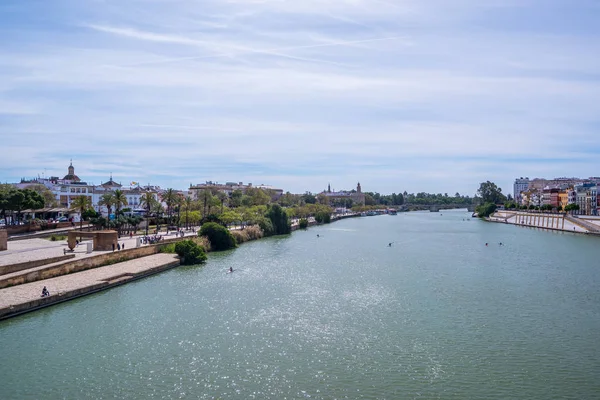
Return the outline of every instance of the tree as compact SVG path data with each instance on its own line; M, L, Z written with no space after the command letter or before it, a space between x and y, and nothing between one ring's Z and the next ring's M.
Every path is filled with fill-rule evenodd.
M9 190L6 195L6 208L17 212L17 217L16 221L21 221L21 212L26 209L39 209L44 207L44 198L36 192L28 189L17 189L15 190ZM15 222L13 217L13 223Z
M202 263L206 261L207 257L203 248L197 244L193 241L188 239L177 243L175 246L175 251L181 259L181 263L185 265L194 265Z
M221 215L224 211L224 204L228 197L224 192L218 191L220 192L217 192L216 196L220 203L221 210L220 211Z
M376 204L376 200L375 199L373 196L369 194L365 194L365 205L374 205Z
M177 203L178 199L177 192L173 189L169 187L162 195L162 201L166 204L166 208L168 221L168 225L172 225L172 214L173 210ZM168 232L168 226L167 229Z
M237 189L231 193L231 195L229 201L229 205L232 207L240 207L242 204L242 200L243 194L241 190Z
M220 217L223 222L224 223L228 225L238 222L242 220L240 213L234 210L228 210L223 213L222 213Z
M46 208L55 207L59 205L52 191L45 186L41 184L37 184L26 187L29 189L39 194L43 197L44 201L44 206L42 206Z
M0 214L5 220L8 226L8 222L6 212L7 210L11 210L10 206L11 204L11 197L13 192L18 191L14 186L6 184L0 184Z
M278 235L289 234L291 231L291 225L288 217L285 210L278 204L274 204L269 207L266 216L270 219L274 229L275 234Z
M164 209L161 203L157 201L155 201L152 206L152 213L155 215L156 219L156 230L157 234L160 229L160 220L159 218L163 215L164 211Z
M98 203L99 206L105 206L107 209L108 214L107 215L107 219L110 220L110 216L112 208L114 204L114 194L109 192L102 195L99 200Z
M479 217L482 218L488 217L495 212L496 208L496 204L494 203L488 202L481 205L476 208L476 211Z
M575 204L571 203L573 204L568 204L564 207L564 211L567 212L571 212L572 215L574 213L574 211L578 211L580 208L578 204Z
M315 204L317 203L317 199L312 193L308 192L305 193L305 194L301 196L301 199L307 204Z
M203 203L203 211L202 216L203 220L206 217L207 213L207 206L212 199L212 194L210 190L204 189L200 192L200 196L199 196Z
M189 213L192 209L193 205L193 201L190 197L186 197L183 203L183 206L185 211L186 225L186 229L189 229Z
M199 233L199 236L206 236L210 241L212 250L217 251L227 250L236 247L236 242L235 240L227 228L217 223L213 222L208 222L203 224Z
M146 225L146 236L148 236L148 232L149 228L151 211L155 203L157 202L152 193L148 192L141 194L140 202L140 206L144 208L145 209Z
M121 228L121 223L118 218L120 215L121 210L123 206L127 206L128 204L126 196L121 190L117 189L114 193L114 202L113 204L115 208L115 213L117 220L117 227L118 235L120 238Z
M86 196L76 196L71 203L71 210L78 211L80 215L80 230L82 230L83 219L84 213L88 210L92 208L92 203L90 198Z
M477 193L481 197L483 202L486 203L500 204L505 202L506 198L501 192L501 188L497 187L493 182L487 181L482 183L481 183Z
M270 203L271 198L264 190L257 188L251 188L246 189L246 196L250 198L250 205L266 205Z

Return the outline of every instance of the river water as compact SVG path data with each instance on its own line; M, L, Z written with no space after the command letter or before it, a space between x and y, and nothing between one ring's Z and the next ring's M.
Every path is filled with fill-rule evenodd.
M233 251L210 255L207 265L180 268L104 292L0 322L0 399L305 399L600 399L600 239L472 220L466 211L445 211L350 219L277 238L248 243ZM225 272L231 265L236 270L232 275Z

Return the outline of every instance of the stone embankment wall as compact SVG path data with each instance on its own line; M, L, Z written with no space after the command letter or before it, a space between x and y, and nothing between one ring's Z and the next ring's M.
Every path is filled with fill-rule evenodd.
M486 220L493 222L497 222L511 224L519 226L578 233L591 234L598 234L600 226L591 221L566 214L556 214L528 212L504 210L498 210Z
M7 244L8 234L6 230L7 229L0 229L0 251L6 251L7 249Z
M0 320L8 318L31 311L46 307L76 298L94 293L150 276L178 266L180 263L178 259L174 259L171 261L161 263L137 273L128 273L121 277L115 277L115 279L98 281L94 284L63 292L58 295L36 299L0 308Z
M38 267L50 264L75 258L74 254L67 255L49 258L31 261L20 263L0 266L0 275L3 275L11 273L29 269Z
M48 268L43 268L29 272L25 271L21 274L4 278L0 277L0 289L3 288L50 278L86 270L93 268L130 260L158 253L163 245L181 240L181 238L175 238L162 241L158 244L107 253L85 258L83 258L57 265L49 265Z
M563 215L532 214L523 214L519 213L518 215L515 215L515 224L542 228L564 230L565 228L565 216Z

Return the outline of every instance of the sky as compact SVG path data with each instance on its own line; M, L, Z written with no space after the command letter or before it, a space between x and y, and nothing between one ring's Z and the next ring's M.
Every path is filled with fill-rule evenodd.
M510 194L515 177L599 176L600 168L600 0L32 0L0 0L0 182L16 182L22 177L65 176L71 158L78 177L97 185L112 176L124 184L132 181L180 189L206 181L268 184L295 193L318 192L330 185L335 190L353 189L359 181L363 190L383 193L414 192L475 194L481 182L491 180Z

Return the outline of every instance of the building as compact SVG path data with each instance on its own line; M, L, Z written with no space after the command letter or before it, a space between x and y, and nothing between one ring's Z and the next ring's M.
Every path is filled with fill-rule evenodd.
M558 197L558 205L561 209L562 211L569 203L569 193L571 189L566 189L568 190L561 191L559 192Z
M551 188L547 187L543 190L542 197L542 205L549 205L553 208L557 208L559 204L559 194L561 190L557 188Z
M358 183L355 191L338 191L340 192L331 191L331 185L329 185L326 191L321 193L327 198L329 205L342 205L346 206L359 205L365 205L365 194L362 192L360 183Z
M597 186L595 183L584 183L582 184L574 186L575 200L575 204L579 205L579 209L574 213L581 215L598 215Z
M522 177L515 179L515 181L513 187L513 197L516 203L520 204L522 200L522 196L521 193L528 190L529 186L529 182L530 182L528 177L524 178Z
M274 200L279 198L283 194L283 190L262 184L253 187L252 183L245 184L242 182L227 182L224 184L220 184L216 182L208 181L203 184L191 185L186 195L194 200L200 200L202 192L206 190L212 193L216 193L220 192L225 194L230 197L234 191L240 190L244 195L248 189L252 188L261 189L269 193Z
M89 197L93 208L105 216L107 215L107 208L98 204L102 196L107 193L113 193L117 190L121 190L125 195L128 204L127 207L134 209L141 207L141 198L143 194L149 192L154 194L155 199L159 200L160 187L142 187L133 181L130 187L125 187L114 180L111 173L109 180L99 185L88 184L80 179L75 173L75 169L71 161L68 167L67 174L61 179L57 177L43 178L37 178L30 180L23 180L15 186L23 188L36 184L40 184L46 186L53 194L60 206L65 209L69 209L73 201L76 197L83 196Z

